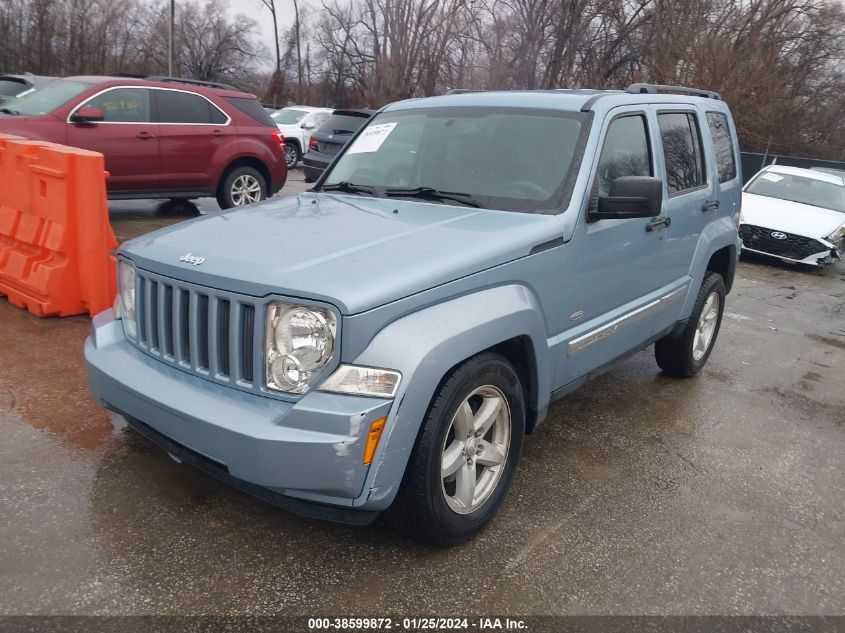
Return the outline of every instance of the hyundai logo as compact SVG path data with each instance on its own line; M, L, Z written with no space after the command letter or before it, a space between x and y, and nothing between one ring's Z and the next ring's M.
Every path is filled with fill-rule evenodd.
M778 240L786 240L788 237L785 233L777 231L775 231L771 233L771 237Z
M183 262L197 266L201 264L205 261L205 257L195 256L189 253L184 255L179 258L179 261Z

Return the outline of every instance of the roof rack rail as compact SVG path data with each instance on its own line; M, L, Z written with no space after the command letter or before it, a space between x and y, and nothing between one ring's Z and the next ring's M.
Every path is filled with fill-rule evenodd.
M634 83L627 87L625 92L633 94L657 94L661 92L677 93L682 94L690 94L696 96L720 100L721 98L719 93L702 89L690 87L667 85L640 83Z
M456 89L451 89L444 93L445 95L464 94L469 93L486 92L486 90L473 89L455 88Z
M214 88L231 91L240 92L238 89L228 84L204 81L187 78L160 76L153 75L145 77L146 80L164 82L179 83Z

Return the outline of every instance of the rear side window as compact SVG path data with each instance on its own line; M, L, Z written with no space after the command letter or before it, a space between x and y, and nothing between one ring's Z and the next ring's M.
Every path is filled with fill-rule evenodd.
M256 99L252 98L229 97L225 97L226 101L257 122L271 127L276 128L276 124L270 116Z
M14 96L22 92L27 89L27 84L22 81L20 81L9 79L0 79L0 96L8 97L9 96Z
M157 121L163 123L202 124L222 124L226 122L226 116L206 99L198 95L185 92L165 90L156 90L157 116Z
M322 125L329 118L330 114L321 112L314 115L314 124L318 127Z
M737 175L735 155L727 117L724 113L708 112L706 116L708 124L712 137L716 155L719 178L719 182L723 183L734 179Z
M663 145L668 191L669 195L697 188L705 184L704 163L700 139L701 138L697 118L693 113L662 113L657 116Z
M150 91L145 88L126 87L107 91L96 96L85 103L82 107L89 107L101 109L104 114L104 121L112 123L145 123L150 122Z
M646 120L640 115L618 117L611 122L607 132L599 161L596 177L599 197L609 195L610 184L618 177L627 176L651 176L652 172Z

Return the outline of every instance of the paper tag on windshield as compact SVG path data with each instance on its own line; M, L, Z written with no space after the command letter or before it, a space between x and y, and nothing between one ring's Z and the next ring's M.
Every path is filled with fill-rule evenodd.
M768 173L761 174L761 178L773 182L777 182L781 181L785 177L770 172Z
M359 137L355 141L346 154L366 153L377 151L397 124L396 122L382 124L372 125L365 129Z

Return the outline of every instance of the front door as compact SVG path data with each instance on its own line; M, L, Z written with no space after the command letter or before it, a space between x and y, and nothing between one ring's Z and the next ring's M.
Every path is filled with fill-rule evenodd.
M85 107L98 108L104 112L104 121L95 123L68 123L67 141L69 145L102 153L105 158L105 167L109 174L107 185L109 192L149 190L157 190L160 169L158 127L151 119L151 95L149 89L137 87L119 87L105 90L74 109Z
M654 328L656 303L664 278L661 272L665 228L652 218L606 219L588 222L586 209L569 245L567 261L572 268L567 275L578 283L573 289L575 312L569 316L571 323L562 352L566 357L558 366L557 386L562 386L601 366L650 339ZM597 205L598 196L607 196L611 181L620 176L655 176L652 147L653 141L652 124L643 108L616 108L604 123L602 148L593 170L593 193L590 205Z

